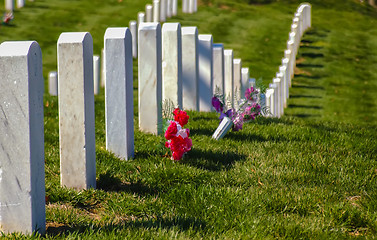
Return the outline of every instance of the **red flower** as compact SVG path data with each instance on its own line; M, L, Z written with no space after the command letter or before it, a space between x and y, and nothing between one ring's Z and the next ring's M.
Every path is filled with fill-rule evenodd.
M190 133L188 129L181 128L188 122L189 117L185 111L182 111L178 108L176 108L173 113L175 114L174 121L171 121L169 126L165 133L165 137L168 141L165 142L165 147L169 148L172 152L172 159L177 161L181 159L185 153L191 150L192 145L192 141L189 137ZM178 128L180 129L178 132Z
M178 136L179 137L173 137L171 140L170 145L172 152L179 151L183 151L182 143L183 143L182 141L182 137Z
M165 133L165 137L168 141L169 140L176 136L177 132L178 132L177 127L177 126L176 122L172 121L171 122L168 128Z
M178 108L177 107L174 111L174 116L175 114L174 120L178 122L182 127L188 123L188 121L189 117L185 111L182 111Z
M181 159L183 156L184 152L182 151L176 151L172 153L172 159L177 161Z

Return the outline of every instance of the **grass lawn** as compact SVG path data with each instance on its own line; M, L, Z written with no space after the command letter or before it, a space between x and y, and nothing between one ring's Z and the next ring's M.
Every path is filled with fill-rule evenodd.
M312 28L304 35L298 55L297 68L285 114L281 119L260 119L244 126L242 131L228 133L224 139L217 141L210 139L219 122L216 113L188 112L190 116L189 125L194 147L181 162L174 163L169 158L163 137L140 133L137 128L137 107L135 109L135 159L123 161L105 150L105 107L103 90L95 99L96 133L97 189L79 192L60 187L59 170L58 99L45 94L45 130L46 194L48 199L46 207L47 231L45 238L54 239L290 239L346 239L350 238L373 239L377 237L377 23L377 10L360 1L352 0L312 0ZM271 1L263 0L201 0L198 13L191 15L181 13L168 21L179 21L184 26L198 26L200 34L213 34L214 42L223 42L226 48L234 49L235 57L243 59L243 65L250 68L251 76L268 84L278 69L285 48L292 19L300 1L290 0ZM89 31L93 37L95 54L100 54L106 27L127 26L150 1L114 0L37 0L27 3L25 8L16 11L12 26L0 26L0 42L8 40L37 40L42 49L45 80L49 71L56 69L56 42L61 32L74 31ZM9 234L1 238L35 239L44 238L38 235ZM134 65L134 99L137 106L137 61Z

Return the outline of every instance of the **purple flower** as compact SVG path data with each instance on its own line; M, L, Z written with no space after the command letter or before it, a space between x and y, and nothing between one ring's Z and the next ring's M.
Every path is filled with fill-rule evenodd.
M212 105L215 109L217 112L221 113L223 110L223 105L220 100L216 97L214 96L212 99Z

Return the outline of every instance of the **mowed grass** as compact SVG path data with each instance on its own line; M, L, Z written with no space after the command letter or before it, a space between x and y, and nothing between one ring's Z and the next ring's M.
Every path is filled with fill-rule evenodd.
M220 142L210 139L219 122L215 113L189 112L190 118L189 125L194 146L181 162L171 162L163 137L140 133L137 128L137 107L135 109L135 159L123 161L105 150L104 94L96 95L96 135L97 189L80 192L60 187L59 172L58 98L45 95L45 110L46 204L47 232L45 238L52 239L284 239L345 239L350 238L373 239L377 237L377 117L376 113L377 95L377 11L358 1L312 1L313 27L304 36L298 56L298 63L285 116L280 119L260 119L245 126L241 132L230 132ZM191 15L181 14L168 21L179 21L184 26L198 26L200 34L213 33L214 42L223 42L226 48L234 49L235 57L242 58L244 66L250 67L252 77L262 78L265 85L269 83L277 70L285 49L291 22L299 1L281 1L265 4L261 1L251 1L259 4L248 4L249 1L201 0L198 13ZM45 80L48 72L56 68L56 41L62 31L89 31L93 37L95 53L99 54L103 44L103 34L108 26L127 26L129 20L135 19L138 11L142 11L147 1L55 0L36 1L16 12L12 27L0 27L0 41L37 39L42 49ZM28 236L13 234L1 236L5 238L34 239L43 237L38 235ZM137 76L134 72L134 99L137 106Z

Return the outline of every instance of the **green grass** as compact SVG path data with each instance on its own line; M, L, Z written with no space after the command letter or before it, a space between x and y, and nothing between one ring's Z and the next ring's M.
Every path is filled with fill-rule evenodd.
M45 95L45 125L46 191L48 198L46 210L48 239L133 239L137 238L154 239L343 239L351 238L372 239L377 238L377 110L377 11L357 1L315 0L313 4L313 28L304 36L298 56L298 64L285 115L280 119L261 119L246 125L241 132L230 132L220 141L211 140L211 136L218 124L216 113L189 112L189 125L194 146L181 162L175 163L168 158L162 137L144 134L137 130L137 108L135 108L135 159L123 162L105 150L104 90L95 98L96 120L96 133L97 189L79 192L59 187L58 98ZM179 21L184 26L198 26L200 34L212 33L216 42L223 42L226 48L233 48L236 57L242 58L244 66L250 67L252 77L262 78L265 84L269 83L277 70L286 45L291 22L299 1L255 1L215 0L202 0L198 13L191 15L181 14L168 21ZM103 35L108 26L127 26L129 20L135 19L138 11L142 11L147 1L54 0L27 2L27 7L16 11L13 26L0 27L0 41L36 39L42 47L44 75L56 68L56 41L62 31L90 31L94 41L94 53L99 54L103 44ZM42 237L13 234L2 238L36 239ZM137 76L135 71L135 107L136 103Z

